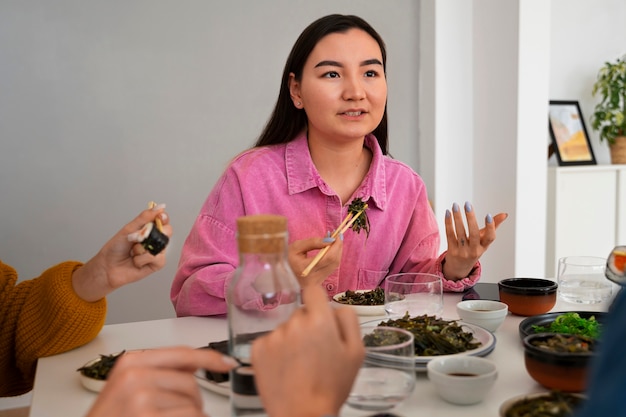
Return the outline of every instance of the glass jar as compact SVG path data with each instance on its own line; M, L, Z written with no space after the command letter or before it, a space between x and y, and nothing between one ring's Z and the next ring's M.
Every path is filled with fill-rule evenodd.
M251 346L254 339L272 330L288 319L301 303L300 286L288 263L287 250L288 243L287 220L284 216L272 215L252 215L240 217L237 221L237 234L239 257L239 265L227 289L228 322L229 334L229 354L240 362L241 366L230 372L231 392L231 408L233 416L261 416L266 415L256 391L254 380L254 373L250 365Z

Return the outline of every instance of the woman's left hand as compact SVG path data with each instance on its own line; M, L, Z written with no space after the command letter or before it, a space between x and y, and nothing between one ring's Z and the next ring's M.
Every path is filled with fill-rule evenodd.
M505 213L499 213L492 218L488 213L485 219L485 225L484 229L479 229L474 210L470 203L466 202L464 207L468 230L466 231L463 221L463 217L459 205L454 203L451 212L446 210L445 224L448 247L443 268L444 277L450 280L458 280L466 277L470 274L476 263L495 239L497 227L509 216Z

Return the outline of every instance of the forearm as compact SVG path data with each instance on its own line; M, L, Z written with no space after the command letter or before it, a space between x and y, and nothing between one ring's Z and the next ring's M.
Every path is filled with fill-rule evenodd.
M102 299L114 290L109 284L107 276L107 269L99 259L99 255L97 255L72 273L72 285L75 292L81 299L87 302L95 302Z

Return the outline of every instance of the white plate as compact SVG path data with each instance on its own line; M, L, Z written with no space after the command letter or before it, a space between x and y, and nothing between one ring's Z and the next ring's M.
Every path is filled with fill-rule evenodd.
M198 385L208 390L221 395L228 397L230 394L230 385L229 381L218 383L214 381L207 379L205 375L205 371L202 369L198 369L195 375Z
M336 300L345 295L345 291L337 294L333 296L333 302L338 305L350 307L354 309L357 315L362 316L382 316L386 315L384 305L355 305L343 303ZM364 293L372 290L357 290L353 292L360 293Z
M105 380L100 380L86 376L81 372L79 372L80 379L81 383L87 390L98 393L102 390L107 381ZM101 360L101 356L89 361L82 366L85 367L93 365ZM147 350L145 349L131 350L134 352L141 352ZM122 352L117 352L110 355L118 355ZM126 350L125 352L131 352L132 351Z
M468 328L473 333L476 340L482 343L478 348L462 352L448 355L428 356L416 356L416 371L425 372L427 364L429 361L435 358L445 356L457 356L466 355L483 357L489 354L495 349L496 339L493 333L490 332L481 327L458 320L454 319L444 319L447 320L452 320L456 321L458 325ZM362 323L362 326L365 326L379 323L387 320L376 320Z

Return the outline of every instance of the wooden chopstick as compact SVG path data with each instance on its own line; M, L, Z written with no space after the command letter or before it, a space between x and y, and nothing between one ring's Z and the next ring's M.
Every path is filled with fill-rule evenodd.
M158 231L162 233L163 233L162 227L163 229L163 227L161 219L158 217L156 218L155 219L155 223ZM157 204L153 201L150 201L148 205L148 208L151 209L155 207L156 205Z
M333 233L331 237L335 238L339 235L347 231L357 219L365 210L367 208L367 204L363 209L359 211L355 214L350 213L346 216L342 222ZM306 268L301 272L301 277L306 277L311 271L319 262L328 251L330 249L330 245L321 249Z

